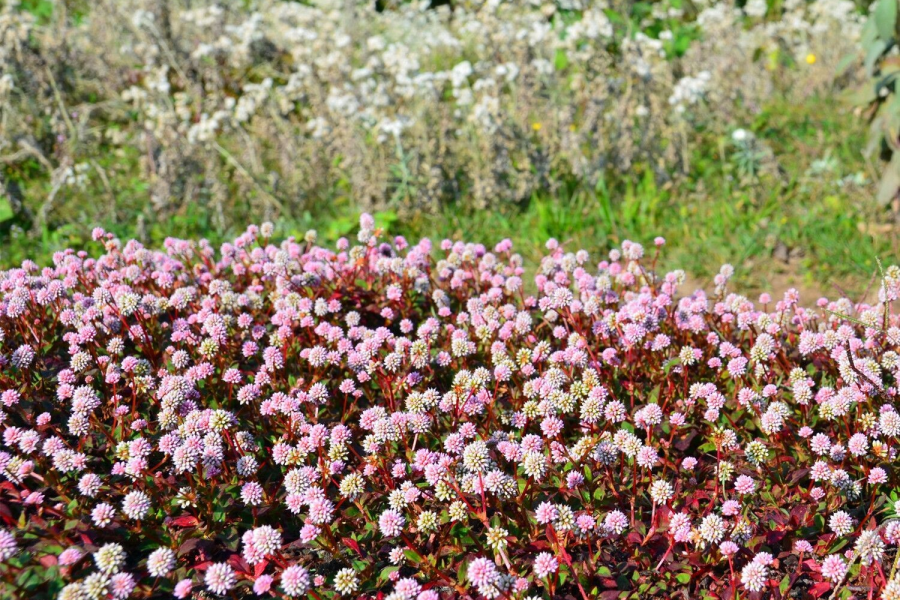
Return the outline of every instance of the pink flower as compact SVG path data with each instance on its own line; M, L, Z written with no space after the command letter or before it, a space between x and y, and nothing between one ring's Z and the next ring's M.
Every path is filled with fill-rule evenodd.
M870 472L868 478L868 482L871 484L879 484L887 482L887 474L885 470L879 467L874 467Z
M309 543L318 537L320 533L320 529L314 525L307 523L301 529L300 534L300 538L301 542L305 543Z
M383 512L379 518L379 527L384 537L394 537L400 534L406 522L402 514L395 510L390 509Z
M477 587L486 587L493 584L499 577L499 575L494 564L486 558L481 557L473 559L469 564L467 572L467 578L471 584Z
M720 544L719 549L723 556L728 557L732 556L738 552L739 548L734 542L730 541L725 541Z
M32 492L23 500L24 504L29 505L39 505L43 504L44 499L44 495L38 492Z
M237 581L235 574L231 566L226 563L216 563L209 566L206 571L204 578L204 582L209 590L214 594L223 595L234 587Z
M764 552L759 552L753 557L753 562L768 567L772 565L774 561L773 557L770 553Z
M604 527L617 535L622 533L627 527L628 523L628 519L625 514L618 510L614 510L606 515L604 522Z
M729 500L723 503L722 510L723 515L728 516L734 516L740 514L741 506L739 502L735 500Z
M547 552L543 552L538 554L534 562L534 573L537 578L542 579L557 571L559 565L557 559Z
M740 494L744 495L754 493L756 485L752 478L748 476L744 475L740 475L735 482L735 490Z
M117 600L123 600L131 595L136 586L136 582L131 574L127 573L118 573L111 576L111 590L113 598Z
M838 555L830 555L823 561L822 568L822 575L824 578L836 583L843 580L847 570L847 566L843 559Z
M76 547L70 547L63 551L58 557L58 561L61 566L70 566L78 562L84 555L80 549Z
M575 489L579 487L583 484L585 480L584 476L580 473L573 471L568 473L566 479L568 489Z
M542 502L537 508L535 515L537 521L541 524L548 524L555 520L559 514L558 509L552 504L548 502Z
M91 511L91 517L94 524L98 527L102 528L108 526L112 521L115 515L115 510L111 505L104 503L100 503Z
M0 562L6 561L18 552L18 546L14 534L4 529L0 528Z
M184 579L177 583L174 589L174 593L175 597L182 600L186 598L191 594L192 588L192 583L190 579Z
M123 511L129 518L137 520L143 519L147 514L151 504L148 496L144 493L140 491L133 491L126 495L123 501Z
M272 586L274 579L271 575L262 575L258 577L254 583L253 587L254 595L261 596L269 592Z
M291 597L301 596L309 589L310 581L308 572L301 565L291 565L282 572L281 579L281 584L282 588L287 595Z
M751 562L744 567L741 573L741 582L748 591L755 592L761 591L764 587L768 578L768 574L766 566L756 562Z

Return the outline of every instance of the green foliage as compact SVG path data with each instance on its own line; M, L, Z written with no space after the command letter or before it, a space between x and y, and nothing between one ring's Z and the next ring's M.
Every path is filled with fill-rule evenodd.
M887 204L896 199L900 188L900 113L900 96L897 92L897 79L900 74L900 56L890 51L898 44L898 0L878 0L864 28L861 42L865 55L864 63L868 79L864 85L850 97L859 106L864 107L870 123L870 133L867 148L869 154L879 156L888 163L882 175L876 198L881 205Z
M91 79L82 80L78 61L53 61L54 53L39 56L39 64L66 64L55 80L69 109L97 103L82 133L58 142L58 132L69 130L43 69L28 67L40 83L33 94L22 77L11 99L25 106L33 99L42 109L10 123L29 123L28 134L7 137L33 141L42 160L13 146L5 149L0 178L8 189L0 191L0 265L14 265L27 258L46 264L57 249L87 247L92 226L157 246L168 236L208 239L215 244L234 237L248 222L277 221L283 233L299 237L313 225L326 243L353 234L361 210L373 211L378 225L396 236L494 240L509 236L530 262L544 253L539 240L552 236L595 251L628 238L645 241L658 234L667 238L666 266L680 266L697 278L711 277L723 261L735 264L740 284L764 289L785 281L829 293L831 280L847 282L851 291L864 289L877 257L892 253L891 228L873 231L868 225L883 220L870 201L874 172L859 156L864 134L855 119L826 94L796 102L797 95L773 93L761 103L749 85L726 117L685 120L685 142L681 143L680 119L643 134L613 127L614 118L583 126L590 103L613 105L622 95L620 88L576 103L564 94L567 83L584 80L584 61L578 56L586 46L609 47L609 57L622 56L622 41L640 33L663 44L669 82L698 72L697 46L708 42L696 21L697 9L689 0L665 0L661 2L611 2L604 10L616 34L583 42L579 47L560 45L546 55L555 68L553 86L520 96L503 111L514 125L492 138L480 139L467 120L442 129L426 119L419 120L420 131L378 142L376 133L356 138L344 132L345 144L330 154L310 143L308 152L291 153L307 137L305 105L285 113L283 135L265 124L272 106L240 131L223 131L207 155L203 145L168 150L161 142L142 143L144 115L133 105L109 98ZM871 78L861 100L872 112L875 150L894 149L900 129L900 107L893 89L900 62L888 55L897 38L897 0L879 0L864 36ZM811 67L784 47L759 49L752 64L771 74L776 90L785 90L795 81L814 82ZM25 0L20 5L48 30L74 20L92 6L100 15L101 2ZM258 82L270 76L283 85L288 64L254 64L250 70L221 68L226 96L236 95L244 80ZM483 57L467 44L463 52L434 51L429 68L450 70L463 59L475 63ZM52 195L54 174L73 164L91 164L83 185L66 185ZM559 10L551 16L555 33L584 18L581 11ZM555 151L564 146L586 158L587 172L578 173ZM779 17L784 3L774 0L763 18L740 17L738 29ZM662 140L651 152L634 152L629 136ZM882 190L900 188L900 168L887 169ZM753 144L737 144L730 135L738 127L753 132ZM479 199L470 171L477 168L490 193ZM169 83L182 92L189 83L172 73ZM585 133L590 128L620 132L608 138ZM130 85L134 65L127 64L119 75ZM10 196L9 184L21 188L21 203ZM441 101L452 105L452 93L444 88ZM560 102L542 104L545 91ZM429 151L448 144L455 139L453 150ZM664 105L671 89L659 92ZM455 162L457 154L475 158ZM215 68L213 60L197 67ZM554 122L570 112L571 120Z
M39 23L46 23L50 21L54 11L54 3L50 0L24 0L21 4L22 8L35 16Z
M743 181L740 152L730 136L709 135L691 157L692 172L685 179L658 186L650 169L637 165L629 178L610 174L592 187L551 174L558 183L555 190L535 193L524 205L484 211L452 203L436 214L422 213L401 216L395 209L374 212L377 226L396 236L496 240L509 237L531 265L545 252L540 240L552 237L595 251L630 238L645 241L662 234L668 241L663 266L682 268L700 280L713 276L723 262L735 264L740 285L766 290L783 282L832 295L831 281L839 281L847 291L863 291L876 267L875 258L892 254L891 231L868 231L860 225L879 221L879 212L869 200L869 186L842 182L867 168L858 150L864 142L864 129L835 101L818 98L803 106L777 101L766 107L750 126L757 144L770 146L784 174L780 176L755 167L757 178ZM43 228L37 238L17 230L0 233L0 264L14 265L27 258L46 264L52 252L66 247L85 248L90 244L90 228L97 224L125 239L133 237L158 246L167 236L205 238L217 244L240 232L216 227L208 207L193 203L162 223L152 218L152 210L142 199L147 197L146 186L137 174L136 156L116 165L105 165L116 193L116 210L110 211L105 203L81 204L67 224ZM327 244L354 233L360 210L338 183L328 199L279 220L282 233L300 238L313 226ZM29 189L41 182L39 173L22 175L21 184ZM797 253L786 263L772 254L782 246ZM829 168L817 173L811 166L827 155ZM394 185L405 185L401 175ZM91 192L103 196L100 187Z

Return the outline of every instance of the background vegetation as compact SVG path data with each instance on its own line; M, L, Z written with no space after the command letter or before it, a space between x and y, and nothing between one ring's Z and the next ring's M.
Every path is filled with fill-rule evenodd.
M867 122L848 94L877 71L863 61L865 8L849 2L687 3L611 3L598 12L576 2L512 6L458 2L452 13L399 2L376 14L367 3L311 3L245 2L242 7L158 0L86 3L33 0L5 5L2 19L4 71L0 92L0 172L6 192L0 200L0 264L11 265L28 258L43 264L56 249L84 246L94 225L153 244L171 236L230 240L250 222L274 219L283 233L300 235L313 227L326 243L353 232L363 209L395 235L485 239L512 238L527 260L541 256L540 240L553 236L595 251L631 239L667 238L666 262L700 280L713 276L724 261L735 265L737 281L752 289L798 287L815 294L860 293L867 288L878 258L896 254L895 210L876 199L881 170L877 154L865 154ZM391 66L390 45L410 43L424 26L457 45L407 47L415 68ZM390 102L363 117L337 115L334 90L350 92L361 105ZM462 87L447 80L422 90L420 74L450 74L461 61L473 66ZM521 43L500 24L525 32L541 23L551 28L544 38ZM518 80L496 84L498 65L518 64ZM420 87L405 99L397 69ZM478 40L512 39L492 55ZM497 101L487 125L477 119L487 100ZM620 101L616 81L638 91L634 98ZM592 38L576 25L590 20L602 32ZM688 86L705 70L713 81L695 90ZM324 138L309 133L318 118L329 125ZM535 74L540 59L552 62L552 73ZM592 100L603 106L598 117L583 107ZM637 104L650 107L650 117L633 116ZM296 31L315 32L316 39L297 40ZM334 64L315 62L331 51Z

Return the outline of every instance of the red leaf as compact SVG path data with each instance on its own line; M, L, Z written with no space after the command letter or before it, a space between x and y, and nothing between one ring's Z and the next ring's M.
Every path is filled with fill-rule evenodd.
M46 568L49 568L57 564L57 557L52 555L42 555L39 560L40 564Z
M766 535L767 543L771 546L777 545L786 535L786 531L771 531Z
M359 545L356 541L351 538L347 537L343 537L341 541L347 546L354 550L358 554L362 557L365 557Z
M0 510L0 516L7 527L14 528L16 527L16 522L8 508L5 504L0 504L0 507L2 507L2 510Z
M821 567L815 559L806 559L802 564L810 570L816 572L821 572Z
M793 507L791 511L791 515L792 523L797 526L803 523L808 513L808 507L805 505L798 505Z
M556 544L558 541L553 528L551 524L548 524L546 528L546 535L551 542L551 543Z
M178 556L182 556L189 553L193 550L198 547L200 540L195 538L191 538L184 541L180 546L178 550Z
M198 571L203 571L213 564L213 561L209 560L205 560L194 564L191 568Z
M250 573L251 569L249 565L241 555L237 554L233 554L225 561L232 566L237 572L244 573Z
M828 582L820 582L813 585L809 590L809 594L814 598L818 598L822 596L831 589L831 584Z
M195 527L199 524L199 520L195 517L191 515L183 515L178 517L171 520L171 523L176 526L185 528L190 527Z
M267 560L263 560L255 565L254 570L254 578L257 578L261 576L265 570L266 566L267 566L268 562Z

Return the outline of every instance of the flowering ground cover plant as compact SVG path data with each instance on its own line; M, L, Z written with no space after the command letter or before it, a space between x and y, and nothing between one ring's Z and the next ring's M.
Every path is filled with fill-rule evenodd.
M3 597L81 599L175 597L377 598L431 600L443 598L900 598L895 462L900 420L896 407L900 318L892 312L900 289L900 268L887 268L875 304L823 300L806 309L795 292L754 302L726 289L732 269L723 266L711 293L681 289L684 273L655 274L656 255L629 241L603 259L565 250L553 239L533 281L507 241L495 245L384 239L364 214L356 243L342 238L335 250L316 246L314 231L304 240L272 241L273 226L252 227L217 253L209 244L170 239L160 251L94 231L105 253L59 252L50 267L31 263L0 273L0 400L2 404L0 587Z

